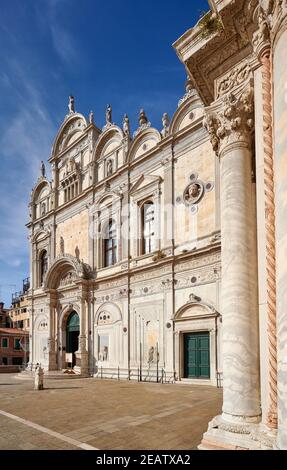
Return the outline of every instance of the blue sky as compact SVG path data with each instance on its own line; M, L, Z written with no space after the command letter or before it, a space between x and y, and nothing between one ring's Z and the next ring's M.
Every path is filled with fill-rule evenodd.
M162 0L147 0L140 2L133 0L109 0L104 2L96 0L0 0L0 178L0 218L1 222L0 241L0 297L9 305L12 291L21 289L22 279L29 275L29 249L25 224L28 220L28 204L31 190L39 175L40 161L48 159L55 135L67 111L68 95L74 94L76 110L86 115L93 109L96 123L100 128L104 124L106 104L111 103L113 110L113 121L121 125L123 113L129 114L132 130L136 128L139 109L143 106L153 126L160 128L162 112L168 112L172 116L178 100L184 93L185 72L172 47L172 43L196 22L201 13L209 8L206 0L181 0L177 2Z

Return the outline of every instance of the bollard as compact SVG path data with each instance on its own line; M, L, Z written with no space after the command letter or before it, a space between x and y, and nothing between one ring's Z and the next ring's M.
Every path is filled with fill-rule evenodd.
M37 390L43 390L44 388L44 370L39 365L36 369L35 374L35 378L34 389Z

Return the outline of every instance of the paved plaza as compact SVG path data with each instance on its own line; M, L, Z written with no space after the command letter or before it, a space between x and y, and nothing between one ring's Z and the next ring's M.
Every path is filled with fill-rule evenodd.
M0 374L0 381L0 449L37 449L74 450L85 449L89 450L136 449L140 450L149 449L196 449L212 417L221 412L221 390L210 386L197 386L182 384L173 385L106 380L99 380L91 378L50 378L45 381L45 391L33 391L33 380L29 378L24 379L11 374Z

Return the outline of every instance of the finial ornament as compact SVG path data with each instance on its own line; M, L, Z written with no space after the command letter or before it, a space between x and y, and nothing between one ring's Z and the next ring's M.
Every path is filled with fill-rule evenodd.
M179 106L187 100L193 96L195 96L197 95L197 91L195 89L192 81L190 77L188 75L185 84L185 89L186 91L183 97L179 100L178 105Z
M89 123L92 124L94 123L94 114L92 110L91 110L89 114Z
M146 115L144 109L142 109L140 110L139 119L139 125L141 126L148 123L148 120Z
M41 161L41 167L40 165L41 175L44 179L46 175L46 172L45 165L43 161Z
M147 128L151 127L151 123L149 122L145 112L144 109L142 109L140 110L139 119L139 125L138 129L134 132L133 136L135 137L142 131Z
M186 79L185 85L186 93L187 93L191 92L194 88L191 78L188 75L187 77L187 81Z
M71 114L75 112L74 103L74 98L71 94L69 97L69 102L68 107L70 115Z
M125 136L128 137L130 136L130 126L129 119L127 114L125 114L123 120L123 131Z

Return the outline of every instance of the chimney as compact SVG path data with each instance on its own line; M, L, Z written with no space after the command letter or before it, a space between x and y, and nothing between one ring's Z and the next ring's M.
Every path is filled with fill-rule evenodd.
M4 306L4 302L0 302L0 312L3 312Z

